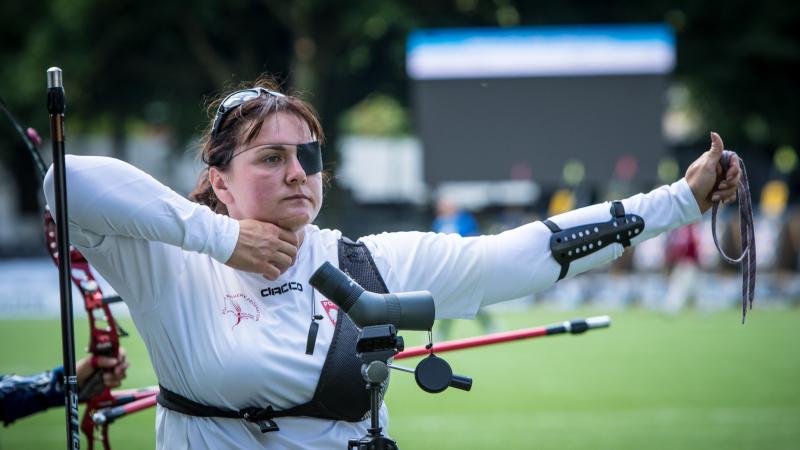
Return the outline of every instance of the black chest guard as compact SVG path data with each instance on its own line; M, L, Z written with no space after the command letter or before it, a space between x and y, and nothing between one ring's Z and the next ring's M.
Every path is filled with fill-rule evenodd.
M369 416L370 406L370 396L361 373L362 361L357 357L356 346L360 330L347 315L340 310L338 314L334 335L320 377L314 396L310 402L290 409L297 415L355 422L363 420ZM388 290L374 263L368 250L363 243L355 243L344 236L338 243L338 257L340 269L367 290L376 293L388 293ZM388 386L388 380L381 389L381 402Z
M353 422L358 422L368 418L370 409L370 395L361 374L362 361L357 357L356 346L360 330L347 315L340 311L332 339L313 398L308 402L285 410L277 411L270 406L263 408L251 407L236 411L200 404L168 390L161 385L157 400L161 406L184 414L203 417L219 417L244 419L258 424L262 432L278 431L279 427L273 419L291 416L302 416ZM388 290L367 249L363 243L355 243L344 236L338 243L338 256L340 269L346 273L367 290L378 293L388 293ZM388 386L388 379L381 391L381 402Z

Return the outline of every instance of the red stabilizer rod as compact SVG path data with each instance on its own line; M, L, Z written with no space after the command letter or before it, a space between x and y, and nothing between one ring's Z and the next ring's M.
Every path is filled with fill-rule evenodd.
M99 410L93 414L93 419L96 425L100 425L109 424L121 417L136 412L153 407L156 403L156 395L151 395L123 405L106 408Z
M142 397L146 397L149 395L153 395L158 394L158 386L147 386L149 387L126 389L116 389L110 392L116 396L120 396L133 395L138 398Z
M565 333L578 334L594 328L605 328L610 326L610 316L597 316L586 319L578 319L548 326L496 333L482 336L442 342L433 345L433 352L439 353L512 341ZM424 346L410 348L396 355L395 360L430 354L431 351Z
M135 401L157 395L159 391L156 387L155 391L151 389L147 390L141 390L133 392L111 392L114 399L114 403L113 406L118 406L134 402Z

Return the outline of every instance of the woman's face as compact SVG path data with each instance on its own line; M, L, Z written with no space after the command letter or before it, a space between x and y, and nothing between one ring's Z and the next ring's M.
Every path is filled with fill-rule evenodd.
M212 175L212 183L219 199L226 204L230 217L237 219L252 219L275 224L296 233L315 219L321 207L322 195L322 180L321 173L306 175L297 158L296 145L310 142L315 139L304 121L293 113L279 112L266 117L258 135L252 141L235 150L233 159L227 169Z

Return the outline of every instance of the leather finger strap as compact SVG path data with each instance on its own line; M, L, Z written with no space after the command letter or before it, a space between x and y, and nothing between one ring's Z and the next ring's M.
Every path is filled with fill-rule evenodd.
M733 264L742 264L742 323L744 323L748 307L752 309L754 295L756 272L756 250L754 232L754 226L750 188L745 166L741 158L736 157L741 173L741 177L737 189L740 217L741 253L739 257L733 259L723 251L719 243L716 226L719 201L712 202L712 234L715 245L723 260ZM732 156L737 155L733 152L725 150L721 159L722 172L723 180L728 169Z

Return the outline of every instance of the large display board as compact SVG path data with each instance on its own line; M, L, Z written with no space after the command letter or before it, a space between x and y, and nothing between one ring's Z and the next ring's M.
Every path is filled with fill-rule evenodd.
M407 68L411 80L416 127L423 144L425 181L433 186L446 181L481 181L528 179L544 184L559 183L565 162L577 159L584 164L588 182L603 182L611 177L617 160L623 156L634 156L639 162L638 180L650 182L655 176L657 163L666 150L662 135L662 121L668 77L675 63L674 37L670 29L663 25L551 27L504 29L462 29L420 30L409 36Z

